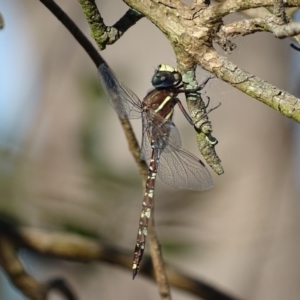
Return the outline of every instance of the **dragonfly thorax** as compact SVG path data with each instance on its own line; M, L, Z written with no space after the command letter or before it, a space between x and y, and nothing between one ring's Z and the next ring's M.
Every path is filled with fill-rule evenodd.
M174 91L169 89L155 89L151 91L150 91L143 100L142 104L143 108L143 111L148 111L150 110L158 115L164 119L171 119L176 102L175 98L177 94L175 90Z

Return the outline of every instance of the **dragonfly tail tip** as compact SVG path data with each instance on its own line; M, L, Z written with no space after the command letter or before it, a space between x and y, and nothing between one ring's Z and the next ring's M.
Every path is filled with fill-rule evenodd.
M133 269L133 274L132 279L134 280L137 274L137 269Z

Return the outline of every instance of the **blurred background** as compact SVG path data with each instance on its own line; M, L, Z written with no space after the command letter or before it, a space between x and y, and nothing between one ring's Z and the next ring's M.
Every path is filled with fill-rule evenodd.
M56 230L79 232L133 251L142 201L143 190L137 168L129 150L117 116L102 93L94 64L70 34L39 1L0 0L0 10L5 20L5 27L0 33L0 212L24 225ZM257 101L215 79L205 89L205 94L211 97L211 106L222 103L221 107L210 114L215 136L220 142L216 148L226 172L221 176L213 174L215 186L212 190L200 193L174 189L158 181L155 194L155 218L165 260L191 275L204 280L243 299L270 300L299 299L300 261L299 158L299 128L297 124ZM80 299L124 299L158 299L157 286L140 275L132 282L131 271L102 263L86 264L73 263L37 257L28 252L22 252L21 256L27 271L41 281L57 276L67 278ZM162 62L175 66L175 56L169 43L160 31L146 19L142 19L117 42L101 53L122 82L129 87L142 99L151 87L150 81L156 66ZM239 47L230 55L220 52L240 67L285 90L299 95L296 63L300 54L290 48L288 40L277 40L270 34L256 34L234 40ZM129 9L119 0L104 0L97 3L106 24L112 25ZM193 129L178 111L175 117L185 148L199 156ZM56 1L89 37L89 28L77 1ZM0 273L0 299L25 299L8 282L5 275ZM172 289L174 300L195 299L190 294ZM132 122L139 140L141 135L141 121L137 120ZM198 80L202 80L209 74L198 68ZM242 14L234 17L243 20Z

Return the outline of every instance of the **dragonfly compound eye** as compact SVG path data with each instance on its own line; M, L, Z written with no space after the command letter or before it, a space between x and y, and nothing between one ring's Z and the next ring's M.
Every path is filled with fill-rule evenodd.
M175 86L181 81L181 77L179 73L177 72L164 71L160 71L158 70L154 75L152 78L152 85L156 88L164 88L168 87Z

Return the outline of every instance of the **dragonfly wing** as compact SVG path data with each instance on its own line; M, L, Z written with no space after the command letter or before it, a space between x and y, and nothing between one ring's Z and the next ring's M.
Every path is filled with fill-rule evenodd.
M99 77L104 91L111 105L121 118L127 119L136 118L140 118L142 110L141 109L141 102L137 96L128 88L118 81L112 70L104 63L99 66L98 71Z
M163 118L154 112L149 110L143 114L142 120L143 126L142 140L141 151L141 159L149 160L152 153L151 142L153 147L161 152L164 151L164 152L173 151L181 147L181 140L180 135L178 130L174 124L171 120L167 120ZM172 147L167 147L168 143L172 143Z
M149 160L151 156L152 151L151 146L151 142L149 139L148 134L149 134L148 130L149 126L148 124L147 115L144 113L142 116L142 138L141 149L140 158L143 160Z
M181 140L179 132L172 120L163 118L152 110L147 111L147 118L148 124L152 125L150 127L149 125L151 136L158 140L162 139L163 140L165 145L166 145L168 140L173 146L173 147L180 148L181 146Z
M168 145L165 150L161 154L158 164L158 174L162 181L169 185L179 188L202 191L207 190L213 187L213 183L212 178L208 170L200 159L183 149L177 149L171 146L173 145ZM167 148L172 148L171 150Z

